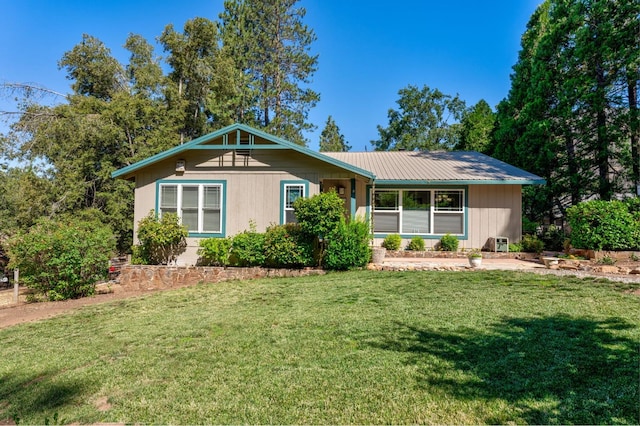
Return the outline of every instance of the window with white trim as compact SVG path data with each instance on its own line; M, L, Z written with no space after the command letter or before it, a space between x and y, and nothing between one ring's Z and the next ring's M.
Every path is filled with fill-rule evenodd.
M305 184L284 184L284 207L283 205L284 213L284 223L296 223L297 221L293 207L293 204L298 198L305 197Z
M159 216L168 213L176 213L180 219L182 224L186 226L190 233L222 233L222 217L223 183L160 183L159 188Z
M386 189L373 191L373 224L375 233L394 233L424 235L440 235L447 234L462 235L464 231L464 201L465 191L456 189L421 189L397 190Z

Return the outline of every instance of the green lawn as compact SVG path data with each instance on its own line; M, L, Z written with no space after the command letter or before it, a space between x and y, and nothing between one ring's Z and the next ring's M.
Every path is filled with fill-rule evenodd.
M449 424L514 423L557 424L640 424L640 297L625 292L625 284L511 272L378 272L362 271L292 279L272 279L204 285L84 308L74 314L0 330L0 419L31 423L60 422L90 423L99 422L198 424L250 423L255 424L371 424L426 423Z

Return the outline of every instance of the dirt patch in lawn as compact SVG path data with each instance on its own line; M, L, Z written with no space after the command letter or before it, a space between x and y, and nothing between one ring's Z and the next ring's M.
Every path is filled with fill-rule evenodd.
M136 297L158 291L165 291L162 289L125 289L117 284L98 284L95 295L88 297L63 301L49 302L36 302L30 303L25 301L25 295L21 292L18 304L12 303L13 297L13 289L0 290L0 299L6 303L0 306L0 329L23 323L34 322L70 312L85 306L98 304L118 300ZM175 286L171 289L179 288L181 286Z

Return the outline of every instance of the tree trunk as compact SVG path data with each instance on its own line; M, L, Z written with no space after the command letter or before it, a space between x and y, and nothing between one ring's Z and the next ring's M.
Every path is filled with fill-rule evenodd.
M596 116L596 129L597 145L596 160L598 168L599 178L599 195L601 200L610 201L612 194L612 190L609 173L610 148L607 127L607 121L606 108L607 104L605 90L606 83L602 61L599 57L595 66L596 75L596 101L594 105Z
M630 140L632 159L632 172L635 195L640 195L638 192L638 185L640 185L640 160L639 156L640 130L639 119L638 115L637 82L633 77L629 77L627 83L629 108L630 122Z
M571 205L576 205L581 201L580 192L580 180L575 150L576 148L575 143L576 144L571 131L567 130L565 133L565 148L567 155L567 164L569 175L571 201Z

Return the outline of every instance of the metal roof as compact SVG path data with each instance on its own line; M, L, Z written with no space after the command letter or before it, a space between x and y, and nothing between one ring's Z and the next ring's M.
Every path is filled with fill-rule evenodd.
M480 153L471 151L384 151L362 152L317 152L245 125L237 123L157 154L113 172L112 177L130 177L143 168L186 151L198 149L272 149L276 148L292 150L359 175L383 185L422 184L426 183L437 184L544 184L545 180L521 169ZM235 131L243 131L258 136L272 145L210 144L215 140Z
M472 151L374 151L372 152L325 152L324 154L340 161L371 172L375 175L376 184L412 184L425 183L458 184L544 184L545 180L538 176L486 155Z

